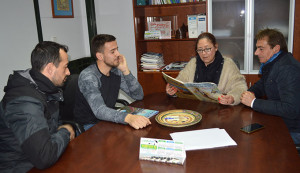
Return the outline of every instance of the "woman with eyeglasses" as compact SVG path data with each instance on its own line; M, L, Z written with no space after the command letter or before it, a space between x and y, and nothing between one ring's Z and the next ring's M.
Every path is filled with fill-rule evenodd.
M247 86L246 84L245 77L240 73L239 69L232 59L224 57L221 54L218 50L218 45L215 38L211 33L206 32L199 35L196 46L196 57L192 58L185 67L179 74L176 79L185 82L212 82L217 84L219 90L223 93L218 99L220 104L227 105L236 105L240 103L240 97L243 92L247 90ZM166 89L167 94L174 95L177 91L177 89L169 84L167 84Z

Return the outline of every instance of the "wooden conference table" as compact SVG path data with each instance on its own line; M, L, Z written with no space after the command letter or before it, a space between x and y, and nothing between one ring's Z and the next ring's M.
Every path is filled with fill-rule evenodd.
M214 103L202 102L195 100L167 97L165 93L160 93L147 96L141 101L137 101L131 104L132 106L162 111L177 109L187 109L196 111L202 114L202 119L200 123L189 127L179 128L166 127L157 123L154 117L151 118L151 125L141 130L135 130L128 125L118 124L104 121L99 123L70 142L65 152L55 165L45 170L41 171L34 168L29 172L61 172L66 173L70 172L74 173L79 172L101 172L106 173L113 172L136 173L150 173L163 172L182 173L186 172L191 173L200 172L204 173L209 172L216 173L220 172L225 173L241 172L257 173L278 172L293 173L300 172L300 158L289 134L286 126L280 117L267 115L253 111L249 108L240 104L236 106L225 106ZM212 128L224 128L234 141L236 141L237 146L201 150L187 151L187 156L184 165L179 165L139 160L139 146L140 138L144 137L166 139L171 139L169 133L184 131ZM247 134L240 131L241 127L256 122L262 124L265 128L251 134Z

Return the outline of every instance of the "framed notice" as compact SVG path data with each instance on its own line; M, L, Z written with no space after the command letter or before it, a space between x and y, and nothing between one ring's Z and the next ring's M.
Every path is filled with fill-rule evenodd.
M161 21L157 22L148 22L148 30L151 31L160 31L161 33L161 38L164 39L171 39L171 21Z
M73 5L73 0L51 0L52 8L52 12L53 18L74 18Z

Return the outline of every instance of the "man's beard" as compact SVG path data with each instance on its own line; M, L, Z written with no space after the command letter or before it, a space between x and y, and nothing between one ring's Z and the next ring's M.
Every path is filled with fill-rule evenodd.
M109 63L106 61L103 62L109 67L113 68L114 67L118 67L119 66L119 62L115 64L113 63Z
M53 84L58 87L60 87L64 86L65 82L65 81L60 82L56 81L54 81Z
M64 86L64 85L66 81L68 76L64 76L66 77L62 80L64 81L60 81L58 77L57 79L57 75L55 74L51 81L52 81L52 82L55 86L60 87Z

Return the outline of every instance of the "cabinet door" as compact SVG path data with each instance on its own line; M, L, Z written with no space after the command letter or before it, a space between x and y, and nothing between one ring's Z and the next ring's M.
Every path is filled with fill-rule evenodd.
M258 31L265 28L276 28L284 34L288 44L289 51L292 51L294 11L294 6L295 0L208 0L208 31L213 33L216 37L219 47L220 52L225 56L230 57L237 61L240 67L241 73L246 74L258 74L260 66L258 59L254 54L256 41L254 38Z

